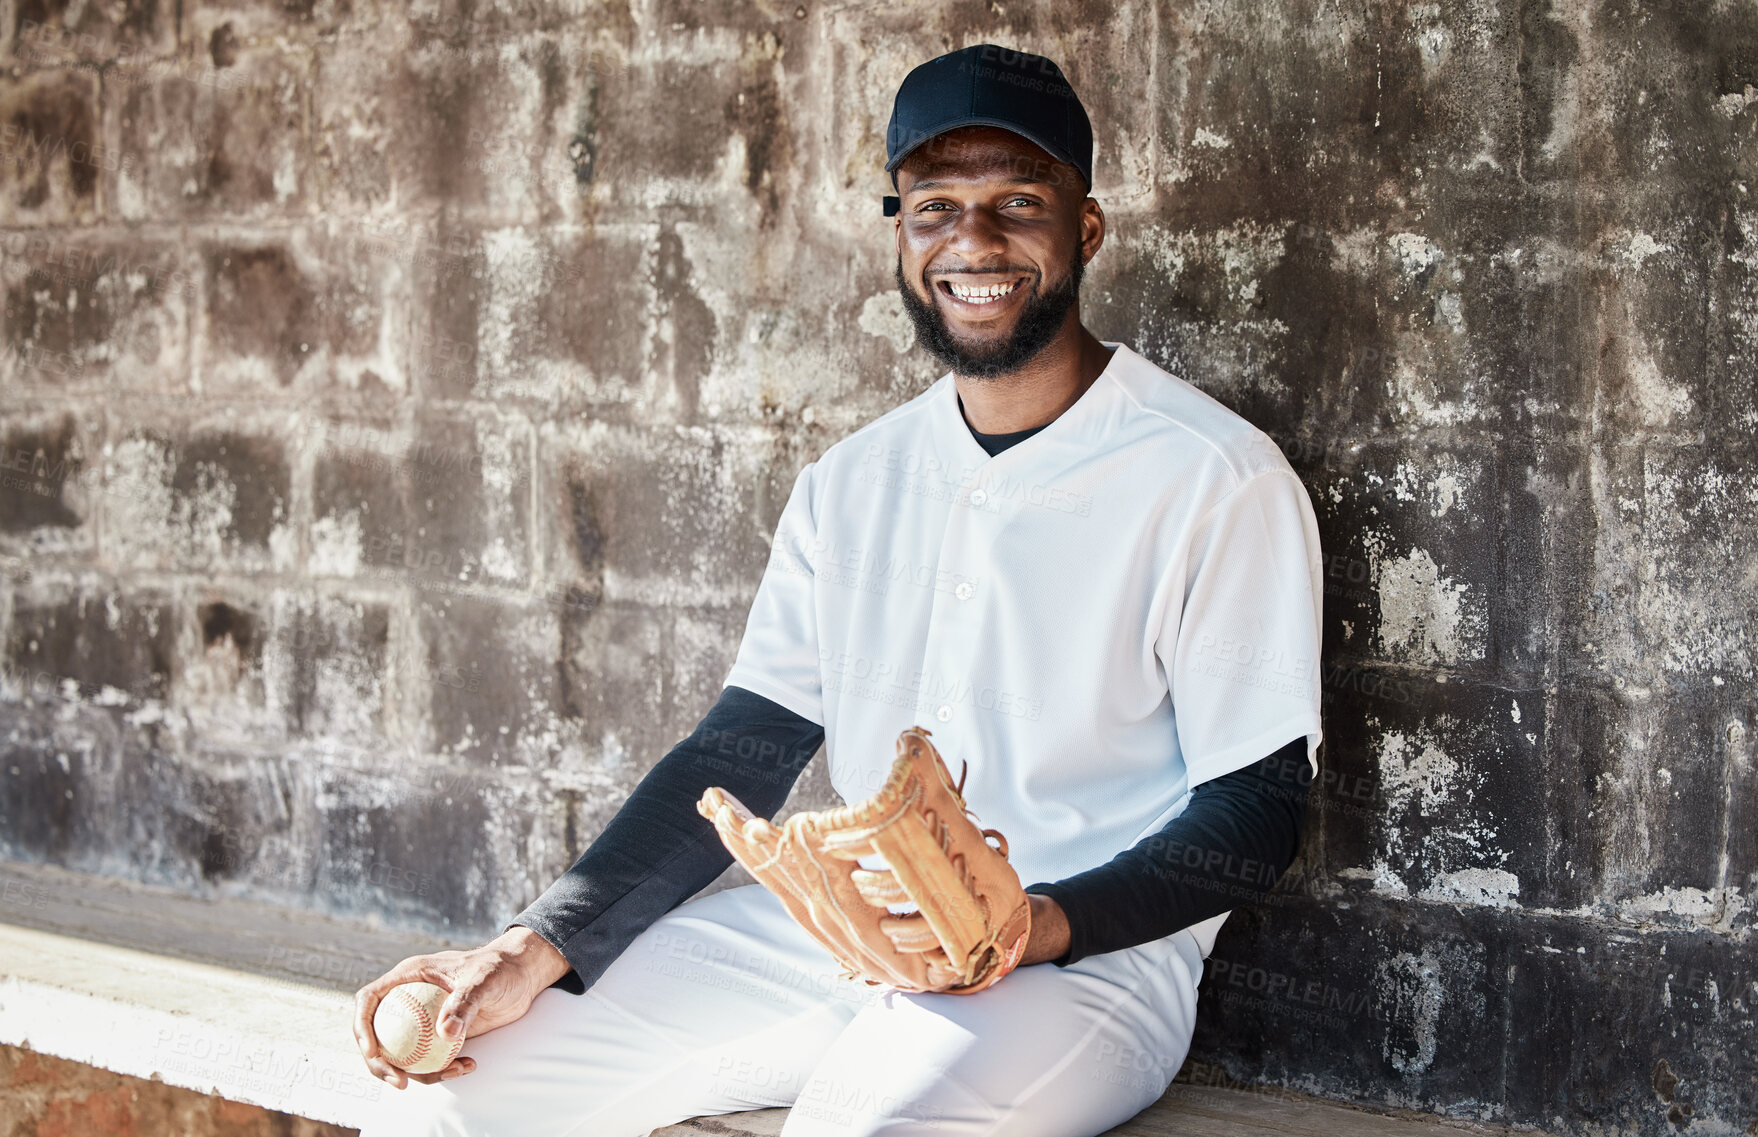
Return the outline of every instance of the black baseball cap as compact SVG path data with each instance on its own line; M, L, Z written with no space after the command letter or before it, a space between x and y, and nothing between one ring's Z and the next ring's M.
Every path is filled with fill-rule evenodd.
M897 189L896 169L912 151L939 134L965 126L988 125L1004 128L1021 135L1080 172L1090 192L1093 137L1089 119L1080 100L1058 66L1046 57L990 44L962 48L919 65L906 76L897 92L887 134L887 171ZM893 216L901 206L898 196L884 197L885 216Z

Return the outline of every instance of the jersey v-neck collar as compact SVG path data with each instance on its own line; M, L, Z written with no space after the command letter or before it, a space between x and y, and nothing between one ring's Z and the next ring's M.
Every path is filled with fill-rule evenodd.
M962 404L962 399L955 390L955 401L967 426L975 438L992 456L1001 452L1046 428L1049 422L1014 432L988 433L980 432L970 425Z
M967 468L975 469L1045 445L1040 438L1083 438L1097 428L1096 423L1102 421L1102 408L1120 388L1118 374L1127 362L1125 355L1131 350L1120 341L1101 341L1101 345L1114 349L1100 374L1073 404L1048 423L1007 435L987 435L988 439L1011 438L1014 434L1025 435L991 455L964 416L955 380L950 371L939 379L941 389L935 402L935 417L959 440L954 443L968 457Z

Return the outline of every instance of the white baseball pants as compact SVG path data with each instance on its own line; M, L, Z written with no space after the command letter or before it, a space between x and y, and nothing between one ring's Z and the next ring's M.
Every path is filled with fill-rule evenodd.
M384 1090L384 1117L362 1129L362 1137L637 1137L686 1118L784 1105L792 1106L782 1137L944 1134L954 1137L1091 1137L1121 1123L1161 1096L1187 1056L1203 962L1189 930L1139 947L1093 956L1062 969L1048 963L1022 968L978 995L909 994L845 979L832 956L795 923L779 900L758 884L691 899L649 927L584 996L546 989L523 1019L466 1043L463 1053L477 1059L476 1072L443 1083Z

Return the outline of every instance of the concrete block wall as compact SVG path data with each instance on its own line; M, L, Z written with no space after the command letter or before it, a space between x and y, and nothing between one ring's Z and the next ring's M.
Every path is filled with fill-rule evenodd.
M1324 771L1302 860L1274 902L1233 917L1211 959L1197 1059L1323 1094L1587 1132L1758 1132L1753 892L1758 888L1758 764L1753 763L1758 391L1758 7L1634 2L824 4L820 2L56 2L0 0L0 853L452 934L486 932L550 882L718 693L794 473L831 443L933 380L895 295L882 142L894 87L913 64L968 42L1024 47L1061 60L1096 124L1096 188L1111 229L1083 290L1087 325L1175 369L1267 429L1302 472L1320 514L1327 556ZM815 769L795 802L832 800Z

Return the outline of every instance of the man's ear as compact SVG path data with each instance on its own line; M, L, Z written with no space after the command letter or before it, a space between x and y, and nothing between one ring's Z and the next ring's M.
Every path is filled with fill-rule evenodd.
M1089 263L1103 245L1107 226L1107 222L1102 209L1096 200L1090 196L1083 201L1081 208L1081 244L1085 257L1083 264Z

